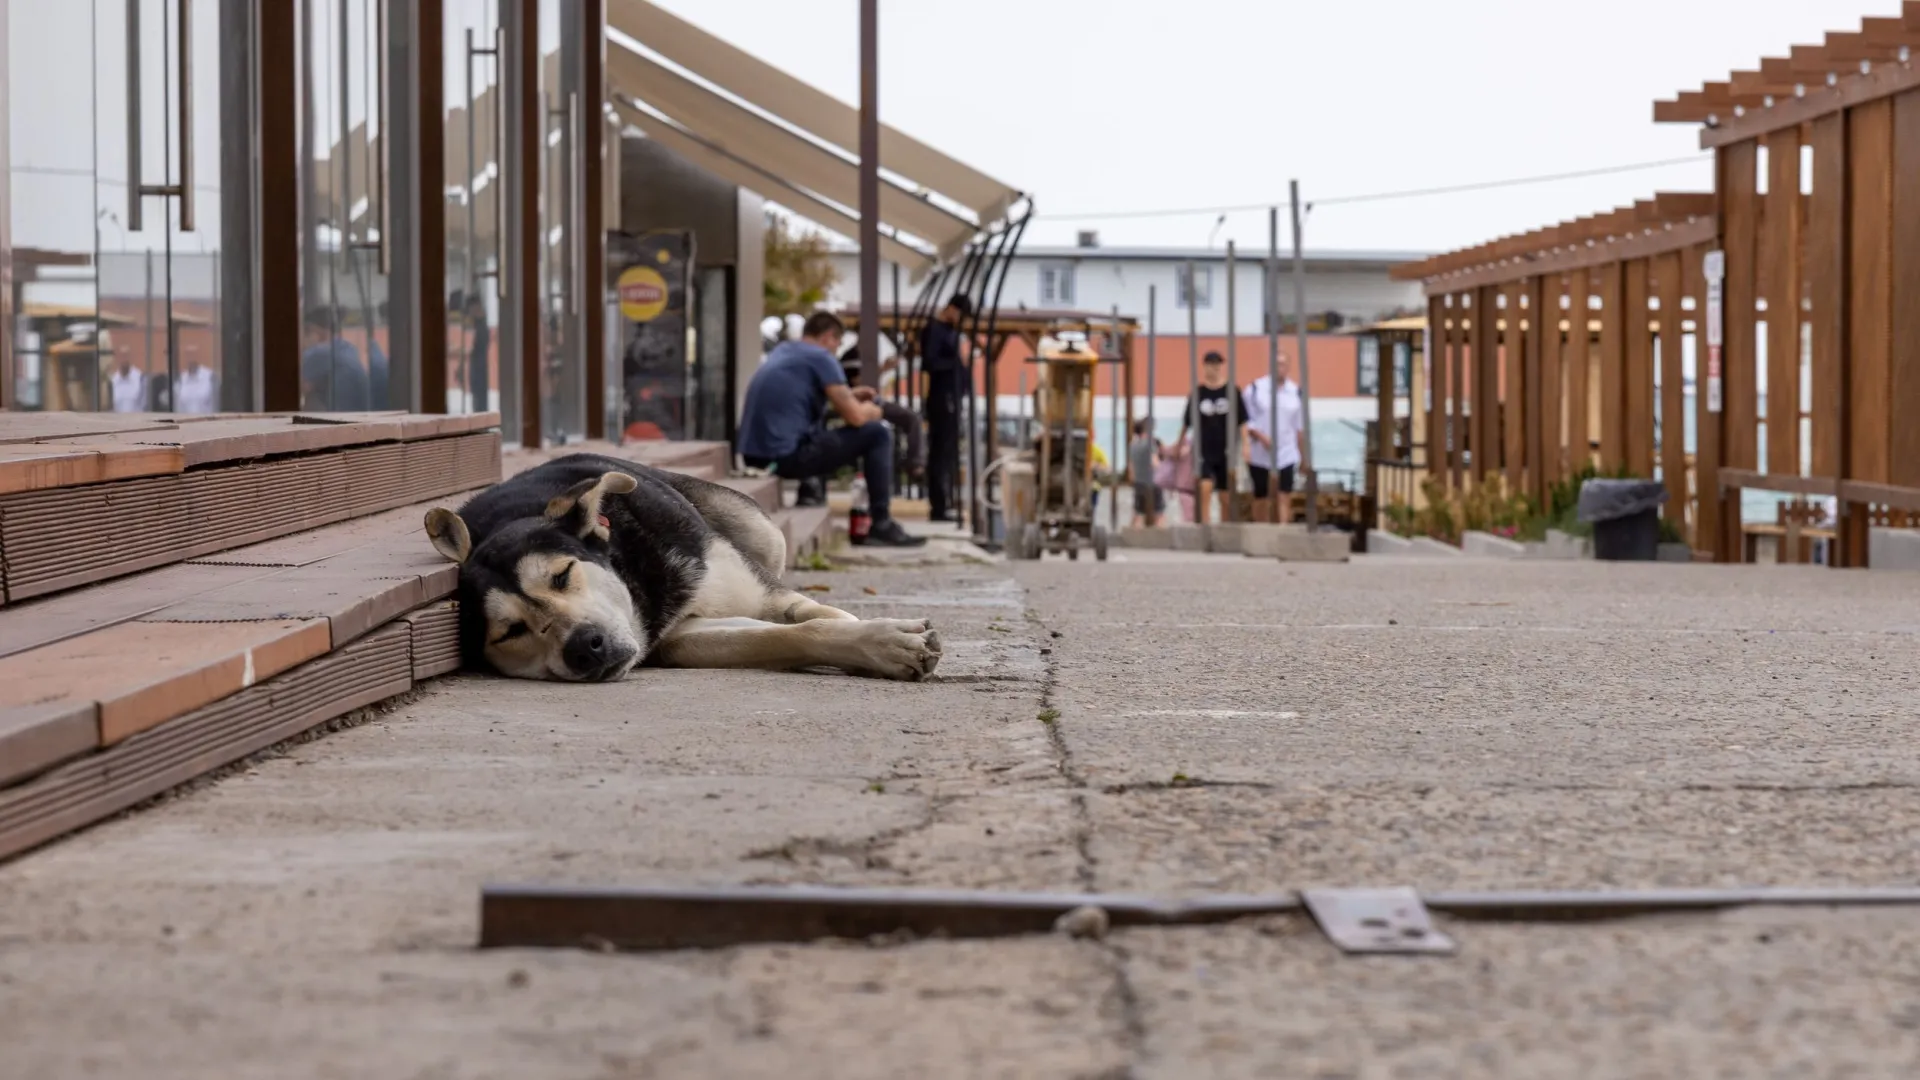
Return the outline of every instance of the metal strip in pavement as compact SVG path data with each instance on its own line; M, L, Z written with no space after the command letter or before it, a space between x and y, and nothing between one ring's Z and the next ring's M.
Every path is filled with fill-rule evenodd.
M840 888L805 886L712 888L521 886L496 885L482 888L480 947L587 947L646 951L871 938L903 934L928 937L987 938L1050 932L1061 915L1082 907L1100 907L1113 927L1209 925L1251 917L1307 911L1302 894L1224 895L1169 902L1137 895ZM1597 891L1503 891L1408 893L1428 910L1470 920L1527 921L1592 921L1671 912L1706 912L1746 906L1920 906L1920 888L1759 888L1735 889L1669 889Z

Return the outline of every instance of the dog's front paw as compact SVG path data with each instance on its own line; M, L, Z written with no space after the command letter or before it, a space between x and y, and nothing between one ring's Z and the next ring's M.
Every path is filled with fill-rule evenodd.
M927 620L878 619L861 621L857 624L861 632L861 653L848 668L854 673L865 676L917 682L935 671L941 656L941 641Z

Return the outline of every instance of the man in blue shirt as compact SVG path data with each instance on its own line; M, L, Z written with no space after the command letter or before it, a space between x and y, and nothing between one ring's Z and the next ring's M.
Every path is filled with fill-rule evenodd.
M342 412L363 412L369 409L368 375L354 346L338 335L334 328L334 313L330 308L319 307L309 310L306 320L306 338L308 345L301 358L302 408L315 411Z
M845 330L837 316L818 311L804 322L799 340L780 343L769 354L746 388L737 449L748 466L770 470L785 480L828 477L847 465L860 464L870 494L871 525L866 542L871 545L905 547L922 546L926 540L909 535L890 515L894 447L892 430L885 424L871 388L849 388L837 356ZM829 403L848 426L828 431L819 421Z
M961 414L960 409L966 390L969 371L962 353L961 321L973 312L969 296L956 293L922 331L920 356L926 382L923 407L927 423L928 454L926 474L931 521L956 521L955 496L958 477Z

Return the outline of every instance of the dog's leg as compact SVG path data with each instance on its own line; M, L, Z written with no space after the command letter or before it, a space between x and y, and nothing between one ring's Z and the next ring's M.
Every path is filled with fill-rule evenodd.
M766 621L785 624L797 624L817 620L856 620L857 616L840 609L820 603L800 592L791 590L779 590L768 593L761 617Z
M688 619L666 636L649 660L664 666L688 668L742 668L782 670L819 666L836 667L855 675L916 681L933 672L942 654L939 639L924 620L858 620L821 617L797 624L784 625L749 619Z

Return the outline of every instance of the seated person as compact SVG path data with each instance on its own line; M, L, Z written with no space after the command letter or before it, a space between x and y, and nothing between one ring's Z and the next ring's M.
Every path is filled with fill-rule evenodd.
M799 340L782 342L771 351L748 385L742 411L738 449L746 464L793 480L830 476L845 466L859 464L869 491L871 518L868 545L920 547L926 540L909 535L890 515L894 445L892 431L884 421L871 388L849 388L837 357L845 326L831 313L817 311L804 322ZM827 430L820 421L829 402L847 427Z

